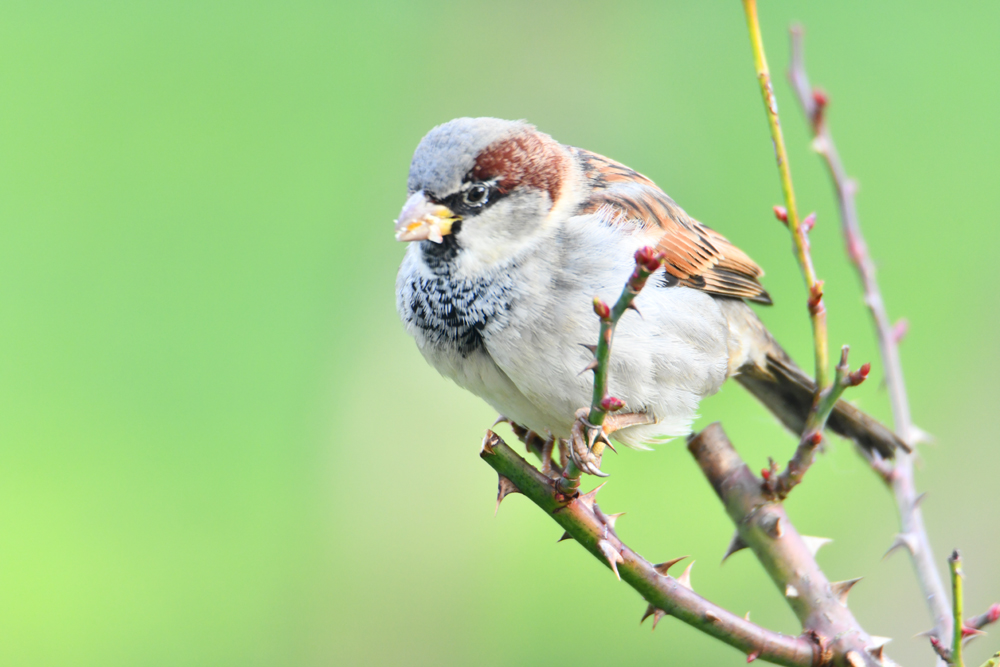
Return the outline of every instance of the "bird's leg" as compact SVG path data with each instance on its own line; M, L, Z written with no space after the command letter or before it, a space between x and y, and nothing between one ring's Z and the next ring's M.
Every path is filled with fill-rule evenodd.
M541 459L542 465L541 472L548 477L552 477L553 467L552 455L555 445L555 438L551 436L543 443L541 450Z
M565 469L570 458L569 448L566 439L557 439L559 454L559 464L561 469L565 470Z
M547 438L535 432L511 421L502 416L494 424L505 422L509 424L516 437L525 444L527 453L537 455L542 463L542 473L551 478L554 471L561 475L565 465L563 461L556 471L552 459L556 440L550 433ZM560 439L560 452L565 446Z
M589 422L589 408L582 408L576 412L576 419L572 428L570 442L570 453L576 466L582 471L595 476L604 477L609 476L600 470L601 454L604 445L613 448L607 436L618 430L632 426L653 424L657 421L652 415L645 413L613 413L606 416L602 426L595 426ZM596 443L602 443L602 447L598 448L598 453L593 452Z

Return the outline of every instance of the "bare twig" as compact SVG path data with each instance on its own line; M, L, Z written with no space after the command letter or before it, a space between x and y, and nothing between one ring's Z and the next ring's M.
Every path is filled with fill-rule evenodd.
M814 638L822 653L821 664L870 665L891 664L881 649L886 640L875 639L862 629L847 607L847 593L857 580L830 583L815 561L812 551L790 522L782 505L764 495L760 479L753 475L732 446L720 425L715 422L690 440L688 447L725 506L736 527L740 541L751 548L800 620L805 631Z
M587 494L568 497L561 493L555 482L541 473L511 449L493 431L487 431L480 455L500 476L499 499L515 490L523 493L551 517L573 538L639 593L651 605L644 618L653 615L655 624L663 615L671 615L755 658L782 665L806 667L819 663L819 646L807 636L791 637L765 629L708 601L691 590L689 575L675 578L667 574L667 570L675 561L654 565L626 546L615 531L613 520L602 512L594 500L597 489Z
M813 88L809 81L804 61L802 28L795 26L791 32L792 59L789 75L795 92L814 134L813 147L824 158L837 194L844 236L849 257L858 270L864 289L865 301L873 317L891 403L895 428L904 441L913 447L921 437L921 432L912 424L898 348L899 337L888 317L875 274L875 267L862 234L855 202L856 183L848 177L835 146L825 119L826 94ZM872 460L873 466L893 491L899 511L901 530L892 547L905 546L910 554L918 580L934 621L933 635L941 642L951 639L952 621L944 586L936 566L919 507L920 496L916 491L913 474L914 454L898 451L895 465L876 459Z
M808 226L807 221L800 222L785 144L779 118L777 104L772 85L763 45L757 12L756 0L743 0L753 54L755 67L774 146L785 204L784 210L776 208L775 212L787 225L792 234L794 250L809 292L808 304L814 339L815 375L818 389L822 390L829 384L828 361L828 339L825 306L823 300L822 281L818 280L812 261L807 238Z

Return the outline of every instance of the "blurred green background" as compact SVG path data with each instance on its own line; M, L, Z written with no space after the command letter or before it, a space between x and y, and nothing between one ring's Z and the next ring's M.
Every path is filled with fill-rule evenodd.
M476 454L493 412L427 367L394 314L394 277L404 248L392 239L412 150L430 127L462 114L527 118L558 139L614 157L656 179L688 212L720 230L764 266L776 307L759 311L795 357L808 363L810 342L802 287L785 232L769 212L781 197L739 3L50 2L6 0L0 14L0 665L354 665L741 664L744 656L668 618L653 633L637 624L646 603L573 543L555 544L561 530L523 498L511 497L494 520L495 476ZM865 410L889 419L876 348L856 279L844 257L832 194L785 81L788 24L805 22L810 75L831 94L830 122L850 171L861 180L860 210L891 313L912 323L902 351L917 424L937 436L917 477L939 562L953 546L965 550L968 608L975 614L1000 597L997 435L1000 213L1000 4L762 2L761 15L802 208L819 211L813 251L828 292L832 344L851 343L853 361L873 360L875 379L851 394ZM606 511L628 511L618 526L625 540L653 561L691 553L697 591L772 628L797 633L796 621L753 557L744 552L718 565L732 531L727 517L680 442L647 453L624 451L604 464L613 475L601 499ZM834 538L818 559L832 579L865 576L850 605L867 630L896 638L889 651L906 664L931 664L925 640L911 637L930 624L905 554L881 560L897 526L892 499L849 447L838 440L788 504L801 532ZM789 456L794 441L735 384L703 404L701 425L720 418L752 467ZM970 665L1000 647L996 636L972 644Z

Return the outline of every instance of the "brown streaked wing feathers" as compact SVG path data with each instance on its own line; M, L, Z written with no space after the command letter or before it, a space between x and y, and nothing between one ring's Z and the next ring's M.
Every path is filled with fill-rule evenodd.
M640 223L646 232L661 233L656 248L666 254L665 270L679 279L679 284L716 294L746 299L769 305L772 301L758 280L764 271L743 252L718 233L690 217L648 178L617 162L587 151L575 149L586 176L592 185L594 193L581 207L579 214L592 213L605 209L613 221Z

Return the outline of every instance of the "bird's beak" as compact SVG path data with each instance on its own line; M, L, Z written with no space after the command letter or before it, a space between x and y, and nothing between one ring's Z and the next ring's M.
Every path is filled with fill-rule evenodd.
M422 192L416 192L407 200L401 212L399 219L395 221L396 239L405 242L425 240L429 240L435 243L442 243L443 237L452 233L452 225L461 218L451 211L448 207L430 202Z

